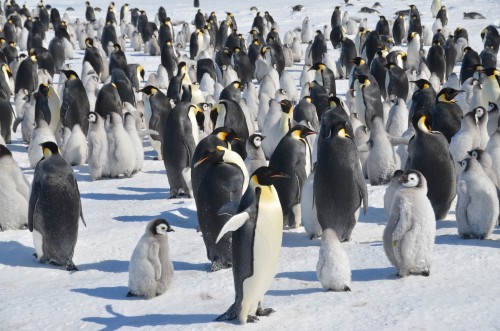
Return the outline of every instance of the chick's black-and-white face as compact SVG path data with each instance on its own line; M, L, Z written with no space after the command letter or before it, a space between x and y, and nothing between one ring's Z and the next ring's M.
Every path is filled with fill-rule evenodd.
M404 178L402 185L405 187L417 187L419 184L420 180L418 174L414 173L410 173L405 176L403 176Z
M253 142L255 146L256 147L260 147L262 143L262 140L260 136L256 136L253 141Z
M89 122L95 123L97 119L95 115L96 114L89 114L88 118L89 120Z
M160 224L156 226L156 233L159 235L166 235L168 231L168 226L165 224Z
M467 160L463 160L459 162L459 163L461 170L462 171L463 171L467 170L468 166L468 162Z

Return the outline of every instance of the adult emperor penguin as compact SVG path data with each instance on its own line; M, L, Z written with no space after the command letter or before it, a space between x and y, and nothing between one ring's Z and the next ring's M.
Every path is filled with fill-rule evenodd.
M65 75L67 79L64 84L60 115L62 124L67 127L72 128L75 124L79 124L84 134L87 135L89 123L88 122L88 116L90 112L90 106L84 85L74 70L60 70Z
M85 17L88 22L92 23L95 21L95 17L94 8L90 5L89 1L86 1L85 4L86 6Z
M458 232L461 238L466 239L484 239L490 236L494 228L498 221L499 209L497 190L495 186L476 159L467 157L459 162L460 168L460 174L458 180L458 197L456 211Z
M394 21L392 28L392 33L395 45L398 46L402 45L403 40L405 37L406 33L404 21L404 17L401 13Z
M458 104L454 99L458 94L462 92L461 90L456 90L452 88L444 88L436 95L436 102L431 111L431 120L433 130L441 132L446 138L449 143L452 137L459 131L462 114L462 110Z
M171 106L170 101L163 92L153 86L149 85L138 91L145 93L147 96L144 102L144 109L145 121L150 129L159 133L157 134L150 135L151 141L150 139L151 144L157 153L158 160L162 160L162 147L161 147L167 119L172 109Z
M220 100L212 109L211 118L214 123L214 128L216 128L224 126L232 128L240 139L232 142L232 149L236 152L241 155L243 159L246 158L245 143L249 136L249 132L245 116L241 107L237 102L230 100Z
M85 52L83 60L83 64L86 61L90 63L93 68L98 76L101 74L103 65L103 60L101 56L101 54L98 48L94 46L94 42L92 38L87 38L85 41L86 49L85 47Z
M429 276L432 259L432 253L435 237L435 218L431 203L426 195L427 191L427 185L426 178L418 171L410 169L400 176L400 180L401 185L395 193L392 201L388 223L384 231L383 238L384 249L389 260L397 269L399 278L414 274Z
M145 234L141 237L132 254L129 266L129 278L128 285L129 291L126 297L139 296L150 299L165 293L171 285L174 275L174 267L169 255L169 246L167 233L174 231L165 219L154 219L147 224Z
M331 228L326 228L322 235L319 253L319 258L316 267L317 276L325 290L340 291L350 291L351 275L351 270L348 257L335 231Z
M111 54L109 56L109 72L112 73L113 69L118 68L118 69L122 69L124 72L128 72L128 67L127 60L125 54L121 48L120 44L116 43L113 46L113 50Z
M482 71L485 75L483 83L483 88L482 93L483 103L489 102L493 102L497 103L500 96L500 85L499 81L500 73L496 68L487 68Z
M96 180L109 175L108 164L108 142L104 125L104 120L98 113L92 112L88 114L89 128L87 136L88 140L88 164L92 180Z
M354 85L356 92L355 98L360 120L370 129L372 124L371 122L374 116L378 116L383 119L383 105L382 105L380 89L377 83L373 76L369 75L358 75Z
M310 147L306 139L308 135L317 133L302 125L297 125L290 129L288 133L283 137L277 146L272 155L269 162L270 167L287 175L294 180L278 182L275 185L283 211L284 223L284 227L295 228L300 227L301 221L300 203L301 195L301 189L311 171L312 164Z
M252 173L259 168L263 166L267 166L267 161L264 152L262 148L262 141L266 138L259 133L255 133L250 136L247 140L246 144L246 148L247 156L244 161L248 171L248 173Z
M335 77L334 72L323 63L319 62L314 64L309 70L316 70L315 80L323 86L326 90L329 95L336 95L336 90Z
M162 145L163 159L170 187L171 198L177 198L183 195L192 197L192 188L189 187L187 178L191 176L185 176L190 170L192 158L195 148L199 141L199 130L200 126L197 121L199 117L197 113L203 113L202 109L196 105L184 102L175 105L167 119Z
M223 227L217 238L219 240L228 232L232 231L233 272L235 291L235 301L225 313L217 318L218 321L239 319L240 324L257 321L259 316L267 316L275 311L271 308L263 308L262 301L274 278L279 260L283 231L283 222L281 206L277 192L273 185L276 180L286 176L267 167L261 167L252 174L249 185L236 210L231 211L232 216Z
M0 207L3 211L0 220L0 231L12 229L26 229L28 222L28 215L29 183L21 171L20 167L13 158L12 154L8 148L0 143L0 178L2 185L0 188Z
M477 65L482 63L478 53L470 47L465 47L464 52L464 54L460 71L460 83L463 84L468 78L473 76L474 72L473 68Z
M407 76L404 70L400 67L394 63L389 62L386 66L387 68L385 83L386 85L386 90L388 98L390 99L394 97L397 98L407 99L408 95L409 84Z
M135 172L136 159L135 150L129 137L123 125L123 119L120 114L112 111L109 115L109 124L107 129L108 151L108 163L110 175L111 178L118 178L120 174L124 174L127 177L131 177Z
M29 200L28 223L29 229L33 234L34 245L38 262L43 263L49 262L58 265L65 266L66 270L71 271L79 270L72 261L78 234L78 223L80 216L84 224L80 195L75 176L71 167L64 158L60 155L58 146L53 142L46 142L41 145L44 156L36 166Z
M11 142L11 131L12 125L14 121L14 111L9 101L10 97L7 91L0 85L0 107L1 105L0 114L0 134L3 139L5 143L10 144Z
M193 175L197 167L203 164L207 165L203 171L204 175L198 187L196 197L196 202L199 225L203 235L203 239L207 250L207 257L212 262L211 270L216 271L222 268L227 268L232 265L231 246L231 236L227 234L216 242L217 236L229 218L227 214L219 214L219 210L228 203L238 205L242 196L246 190L249 180L249 176L242 158L236 153L222 146L216 146L214 149L206 150L201 157L193 166Z
M437 221L445 218L456 195L456 173L452 158L449 152L449 145L445 137L441 132L431 131L429 125L428 114L424 113L416 113L412 119L412 124L415 131L415 136L409 141L406 169L414 169L422 173L427 181L428 190L427 195L433 207Z
M101 117L105 118L113 112L118 113L121 117L123 113L122 108L122 104L116 85L113 83L109 83L102 86L98 93L96 102L95 106L95 110Z
M318 220L323 230L330 228L334 229L337 233L341 242L350 240L352 231L357 221L362 201L365 214L368 207L368 199L367 188L361 168L357 147L353 139L346 133L346 127L350 124L338 115L327 128L325 125L323 135L327 138L318 144L318 155L314 181L314 191Z
M426 61L428 66L431 73L435 73L439 79L441 84L443 84L445 79L446 65L445 51L440 41L436 40L430 48L429 48Z
M174 77L174 73L178 66L179 62L176 52L174 48L171 40L167 40L164 44L160 44L161 48L161 63L165 68L167 71L169 79L170 79Z
M35 91L38 86L38 75L37 71L38 69L37 58L36 54L30 54L30 56L24 59L20 64L16 74L14 94L17 94L18 91L22 89L27 89L30 94Z
M418 33L414 32L411 32L407 38L408 47L407 48L407 64L408 68L418 68L420 63L420 54L419 52L421 48L421 37Z

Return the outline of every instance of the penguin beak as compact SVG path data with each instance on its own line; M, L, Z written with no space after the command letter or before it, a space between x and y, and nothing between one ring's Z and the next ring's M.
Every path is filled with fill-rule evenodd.
M175 232L175 230L173 228L169 227L167 228L167 232Z
M399 182L402 183L407 183L408 181L408 176L405 174L404 174L400 177Z
M261 140L264 140L266 137L267 136L261 136Z

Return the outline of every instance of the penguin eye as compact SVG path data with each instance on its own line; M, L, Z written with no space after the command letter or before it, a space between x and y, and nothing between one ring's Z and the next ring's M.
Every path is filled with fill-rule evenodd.
M477 152L474 151L472 154L473 157L476 158L477 158Z

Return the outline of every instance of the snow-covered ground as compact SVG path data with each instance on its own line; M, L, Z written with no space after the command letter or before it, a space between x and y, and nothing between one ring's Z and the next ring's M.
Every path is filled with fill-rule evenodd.
M27 230L0 232L0 330L109 330L138 328L175 330L232 329L239 327L233 323L213 322L218 315L224 313L235 299L231 269L211 273L201 234L196 231L197 221L194 201L189 199L169 200L169 188L163 162L154 160L152 148L145 142L146 150L144 170L131 178L108 179L91 182L87 165L74 167L81 195L87 227L81 226L73 260L80 271L71 273L54 266L36 263L31 233ZM396 279L396 269L389 264L382 247L382 235L387 218L383 210L384 187L369 187L369 209L354 229L352 241L344 244L352 267L352 292L338 293L324 291L316 277L319 240L308 240L303 228L285 232L277 275L263 303L277 311L269 317L262 317L258 323L243 326L253 330L332 330L378 330L382 329L403 330L493 330L500 328L500 318L497 311L500 304L500 232L497 228L489 240L462 240L458 238L455 220L454 203L447 220L438 221L433 264L430 277L413 276L402 279ZM132 252L148 221L158 217L165 217L176 231L169 233L170 251L175 270L175 280L167 293L151 300L127 298L128 264ZM240 30L246 37L254 17L249 7L257 6L260 11L269 11L280 25L282 37L287 30L300 26L304 17L310 16L315 29L329 23L334 6L339 5L353 16L368 17L368 26L374 28L378 15L358 13L360 7L373 5L373 0L353 1L354 7L346 7L338 1L330 4L319 0L308 0L302 12L292 13L291 7L296 4L285 0L265 1L201 1L203 12L215 10L220 20L225 17L224 11L231 11L237 20ZM479 34L484 27L497 19L500 1L472 0L447 1L450 31L459 26L468 29L471 46L478 51L482 49ZM192 21L196 12L191 0L182 1L130 3L147 11L151 21L158 6L163 5L174 21ZM29 166L26 148L17 132L9 148L31 182L33 173ZM157 68L159 58L128 51L129 63L141 62L147 70L146 76ZM69 5L77 10L68 14L73 19L84 16L84 1L48 1L62 12ZM382 1L381 13L392 18L395 11L408 8L408 1ZM433 23L430 11L431 1L414 0L427 27ZM487 20L462 20L463 11L480 11ZM75 59L68 62L80 73L83 51L77 50ZM342 97L346 94L346 80L337 82L337 92ZM289 69L297 78L300 74L302 64ZM105 9L108 4L95 1L91 4ZM336 60L339 53L330 49ZM29 1L28 6L35 6L36 1Z

